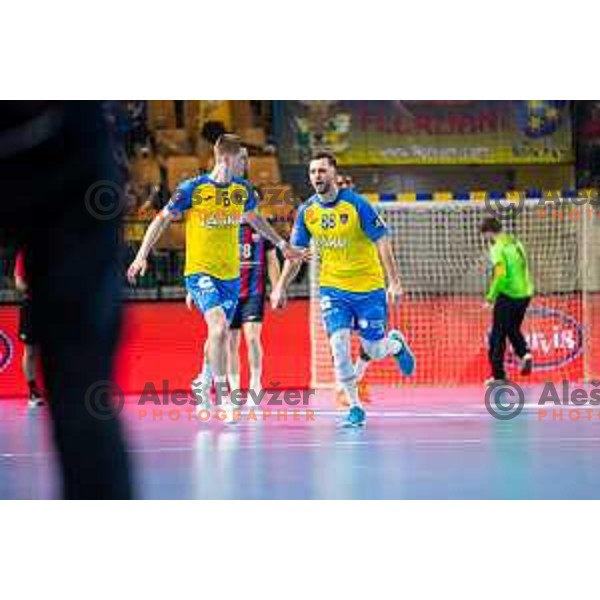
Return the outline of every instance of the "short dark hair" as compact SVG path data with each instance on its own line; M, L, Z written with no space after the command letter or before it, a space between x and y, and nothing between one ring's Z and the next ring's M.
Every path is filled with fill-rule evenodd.
M493 217L489 217L484 219L480 227L480 231L482 234L489 233L498 233L502 231L502 224L497 218Z
M201 132L201 136L206 140L212 145L215 145L218 139L226 133L225 125L220 121L207 121L203 126Z
M215 145L215 149L218 154L224 154L237 155L241 149L241 141L238 135L225 133L220 136L216 141Z
M311 158L311 162L315 160L327 159L330 165L337 169L337 161L335 157L332 153L325 151L319 151L314 154Z

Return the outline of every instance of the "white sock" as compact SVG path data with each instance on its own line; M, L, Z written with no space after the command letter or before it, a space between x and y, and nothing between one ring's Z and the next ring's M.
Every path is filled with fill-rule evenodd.
M231 394L234 390L239 391L240 387L240 375L239 373L233 374L232 373L228 375L230 392Z
M364 376L370 361L366 361L359 357L356 362L354 366L357 382L361 381Z
M222 406L230 402L230 397L227 391L227 375L215 375L214 377L217 403L217 406L219 406L219 399L221 407Z
M357 384L355 378L351 381L344 382L339 384L346 394L350 403L350 407L357 406L361 406L358 394Z
M262 380L262 374L260 369L256 370L252 370L250 377L250 388L254 390L258 390L262 389L261 378Z
M212 383L213 375L213 371L211 366L206 360L203 364L201 373L200 378L203 383L208 384Z

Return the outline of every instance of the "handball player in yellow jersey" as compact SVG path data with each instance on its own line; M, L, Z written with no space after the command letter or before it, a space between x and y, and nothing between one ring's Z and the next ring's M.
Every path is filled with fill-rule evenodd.
M364 424L366 416L358 395L357 374L361 376L370 360L380 360L390 355L394 357L404 375L411 375L415 368L415 358L401 333L394 330L386 335L388 300L395 305L400 299L402 289L386 226L370 203L351 189L338 189L336 159L332 154L322 152L315 155L309 166L310 181L316 193L299 208L290 243L297 248L307 248L312 240L320 258L320 302L324 325L328 335L333 358L336 383L347 395L350 406L349 413L342 423L352 426ZM301 262L291 257L286 260L278 283L270 296L274 308L285 305L287 285L298 273ZM361 353L356 365L352 364L351 337L352 330L357 330L361 341Z
M185 284L196 305L203 315L208 327L208 356L214 375L217 405L222 405L224 421L234 421L233 406L226 390L227 355L229 324L235 312L240 286L239 230L242 219L281 250L287 259L302 260L306 252L291 248L256 211L256 201L252 186L244 179L234 176L242 149L238 136L227 134L218 139L214 148L215 166L212 172L181 182L170 201L149 226L136 257L128 269L128 279L133 284L138 275L146 272L148 254L171 222L184 218L186 230ZM196 410L210 410L209 389L197 389L193 392L200 392Z

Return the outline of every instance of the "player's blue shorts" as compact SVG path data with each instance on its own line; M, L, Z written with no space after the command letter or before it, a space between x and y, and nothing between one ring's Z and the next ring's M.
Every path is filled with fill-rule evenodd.
M240 279L223 280L204 273L198 273L184 277L185 281L186 289L190 292L197 307L203 313L214 307L222 307L229 323L231 321L235 312L240 292Z
M385 337L388 314L386 293L383 288L368 292L350 292L330 287L320 287L320 302L322 317L326 331L329 336L339 329L355 329L363 339L370 341L377 341Z

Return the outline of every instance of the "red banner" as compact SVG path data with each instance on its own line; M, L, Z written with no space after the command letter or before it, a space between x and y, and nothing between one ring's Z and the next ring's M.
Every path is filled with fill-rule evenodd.
M401 310L400 325L410 342L417 359L417 373L407 383L438 385L479 384L489 376L486 342L492 312L483 310L480 300L473 297L453 298L407 299ZM187 311L182 302L129 303L125 308L123 334L116 362L115 379L126 393L140 392L148 381L160 389L164 379L168 380L170 389L187 388L200 367L203 346L207 329L199 314ZM566 379L579 382L583 376L584 340L580 297L573 294L535 298L524 324L524 331L533 353L535 369L528 381L537 382ZM310 385L311 353L308 300L290 301L285 311L275 313L267 309L263 333L265 355L263 381L265 387L306 388ZM0 310L0 398L12 398L27 393L19 362L23 348L17 338L18 308L4 305ZM600 297L589 309L588 365L596 376L600 376L600 353L593 350L600 331ZM371 383L393 385L401 382L395 363L389 358L370 367L366 375ZM320 328L317 362L318 382L330 384L334 379L326 336ZM509 375L519 382L515 359L508 351ZM247 380L247 367L244 344L242 344L242 388Z
M492 310L483 308L483 300L474 296L453 296L422 299L406 297L397 319L399 327L405 334L416 357L417 367L415 374L409 378L401 377L392 357L370 366L366 376L369 383L379 385L417 384L438 385L458 385L481 384L491 375L487 352L487 340L491 325ZM580 381L583 377L583 359L584 343L581 298L573 293L535 298L527 314L523 328L534 358L534 373L527 378L528 383L563 380ZM320 349L316 364L316 383L321 386L333 382L333 370L324 330L320 326L316 346ZM517 382L523 381L518 374L518 362L507 344L507 375ZM354 339L354 356L359 352L359 341ZM590 324L589 332L594 332Z
M168 380L170 389L180 388L189 389L191 380L199 371L206 332L204 321L198 313L188 311L182 302L127 303L124 314L124 327L116 361L115 380L126 393L141 392L147 382L153 382L157 389L161 388L163 380ZM291 300L285 311L275 313L267 309L263 331L264 358L263 373L263 386L268 387L293 388L308 388L310 381L310 346L307 302ZM0 398L12 398L26 395L27 390L21 369L22 344L18 339L18 308L14 306L0 306ZM242 388L248 380L245 345L242 341Z

